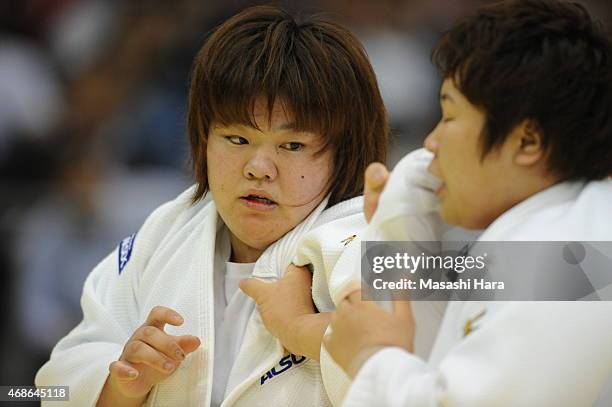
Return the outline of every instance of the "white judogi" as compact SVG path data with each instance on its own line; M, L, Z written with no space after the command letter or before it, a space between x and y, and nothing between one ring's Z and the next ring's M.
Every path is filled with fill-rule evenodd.
M165 331L173 335L190 334L198 336L203 344L187 357L172 375L153 388L146 402L146 406L208 406L211 400L215 334L214 330L213 265L216 251L214 238L223 226L213 203L190 203L193 190L189 189L174 200L160 207L149 217L135 237L128 238L93 270L85 284L81 301L84 320L56 345L48 362L39 370L35 381L38 386L70 385L70 402L53 402L54 406L68 405L81 407L94 406L107 377L109 364L120 356L124 345L136 328L142 324L153 307L159 305L173 308L185 318L181 327L166 326ZM287 355L279 341L266 330L253 302L246 299L236 302L239 314L245 316L245 307L250 308L245 317L241 343L228 379L223 406L321 406L338 405L348 385L348 378L326 353L322 351L320 363L291 355ZM300 224L268 248L256 262L252 276L272 280L279 278L293 259L299 264L313 264L313 300L321 312L334 310L331 293L350 280L350 272L336 271L335 265L342 253L354 243L346 238L360 233L366 225L362 212L363 200L360 196L325 210L326 199Z
M365 406L519 406L523 407L612 405L610 394L602 395L602 390L607 386L609 392L612 372L612 302L451 302L448 307L429 361L398 348L387 348L378 352L366 362L354 380L343 405L347 407ZM478 240L488 241L612 241L612 180L595 182L565 182L544 190L517 205L498 218ZM474 331L464 338L464 323L480 315Z
M214 353L213 263L215 255L215 237L223 225L213 203L190 205L192 192L191 188L171 202L160 207L149 217L135 238L121 245L95 268L86 281L81 301L85 319L54 348L50 361L41 368L36 377L36 385L70 385L70 406L94 406L107 376L109 364L118 358L126 341L136 328L143 323L151 309L158 304L172 308L184 316L185 323L179 327L167 326L166 331L172 335L193 334L200 338L203 344L185 359L173 375L152 389L146 404L152 406L202 406L210 404ZM310 405L330 405L322 382L319 363L312 360L303 361L261 383L262 376L275 367L277 372L283 370L278 365L284 353L281 343L267 332L252 301L242 304L251 308L236 361L230 373L224 406L254 405L258 403L299 406L305 401ZM342 236L357 233L365 226L362 211L362 198L354 198L324 211L326 199L299 225L265 251L255 265L253 276L264 279L276 279L283 273L295 254L300 240L312 229L325 224L331 229L339 228ZM331 266L344 247L338 238L321 244L328 249L325 264ZM316 280L323 279L330 271L319 269L313 274Z

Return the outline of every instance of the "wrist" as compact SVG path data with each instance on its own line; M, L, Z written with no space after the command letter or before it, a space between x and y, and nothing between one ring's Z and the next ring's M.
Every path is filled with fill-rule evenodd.
M281 338L281 342L286 349L290 352L297 355L303 356L303 351L300 345L301 331L303 324L304 315L300 315L299 317L293 318L284 326L286 326L283 337Z
M109 375L101 392L97 402L96 407L113 406L111 407L121 406L125 407L132 406L141 406L146 400L150 391L146 394L142 396L131 396L123 393L119 384L116 379Z
M321 313L308 313L294 319L288 326L287 332L286 347L289 351L297 355L303 356L314 360L319 361L323 337L330 321L331 313L327 312Z

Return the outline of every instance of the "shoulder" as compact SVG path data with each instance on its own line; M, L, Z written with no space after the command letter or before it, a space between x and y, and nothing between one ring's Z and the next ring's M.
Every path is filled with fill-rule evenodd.
M203 210L207 203L207 201L202 200L195 203L192 202L193 193L195 189L195 185L185 190L175 198L161 205L151 213L144 223L139 234L150 236L162 236L174 232L193 221L201 218L205 215Z
M584 182L580 181L562 183L550 188L542 193L530 198L504 214L489 227L481 239L486 240L523 240L528 241L587 240L612 240L612 222L609 216L612 199L612 180L608 180Z
M212 206L208 201L199 201L193 204L192 197L196 186L191 186L173 199L161 205L150 214L136 233L121 240L117 248L119 273L123 273L129 262L131 267L137 264L139 269L143 269L155 252L159 251L167 242L189 238L197 227L202 224L209 212L206 208Z
M366 228L367 224L363 211L363 197L359 196L339 203L325 210L321 215L310 231L302 238L300 246L299 253L304 253L311 252L309 256L314 255L311 253L320 253L334 254L334 257L339 256L342 251L352 242L357 239L361 232Z
M356 235L368 225L363 212L363 196L360 196L341 202L325 210L315 224L309 235L316 235L324 241L330 241L343 240L349 237Z

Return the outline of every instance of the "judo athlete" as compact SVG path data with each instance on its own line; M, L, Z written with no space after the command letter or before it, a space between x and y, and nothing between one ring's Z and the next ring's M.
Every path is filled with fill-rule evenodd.
M220 24L207 40L194 61L189 94L188 129L196 184L152 213L138 232L127 238L94 269L85 282L81 301L84 320L56 345L49 360L36 375L37 386L69 385L69 402L54 401L48 405L93 406L328 406L343 396L333 394L344 373L329 357L320 356L321 332L318 319L298 318L290 323L304 329L303 341L296 341L288 353L263 325L253 301L238 289L238 280L251 275L266 281L280 278L297 254L314 272L312 297L292 298L295 312L315 304L321 310L331 311L334 267L349 238L367 226L362 209L363 174L368 164L385 159L388 131L387 117L373 71L361 44L347 30L335 24L314 19L297 20L275 7L252 7ZM209 203L202 200L207 191L213 196Z
M449 31L434 49L433 59L444 79L440 93L442 118L425 142L426 149L413 152L400 161L390 176L382 164L372 164L366 173L365 213L375 231L364 230L365 237L398 237L422 241L441 236L435 213L449 224L471 229L484 229L478 241L612 241L612 133L612 46L602 29L580 4L549 0L517 0L487 5ZM372 301L361 301L361 292L349 284L331 317L331 333L323 338L326 349L354 380L342 406L612 406L612 302L450 302L429 358L414 354L415 336L421 325L413 310L423 303L395 301L390 313ZM247 291L256 298L268 327L286 342L294 341L279 321L292 319L279 307L266 307L271 297L268 284L248 280ZM295 295L309 290L305 269L295 269L304 275L272 283ZM361 279L357 270L353 283Z

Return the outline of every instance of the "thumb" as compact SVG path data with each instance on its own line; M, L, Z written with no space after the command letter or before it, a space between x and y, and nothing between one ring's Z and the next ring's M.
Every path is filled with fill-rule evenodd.
M251 298L257 303L266 288L267 283L261 280L254 278L246 278L239 281L239 287L245 294Z
M311 282L313 275L308 266L298 266L292 263L287 267L284 278L291 273L290 277L294 277L298 278L302 280Z
M411 302L406 300L396 300L398 299L392 301L393 305L393 314L403 321L413 321L414 319L411 306Z
M380 163L373 163L368 166L365 173L364 190L364 213L367 221L369 222L373 216L373 215L376 210L380 196L389 176L389 173L386 167Z

